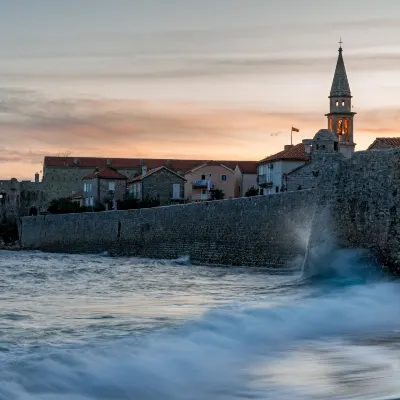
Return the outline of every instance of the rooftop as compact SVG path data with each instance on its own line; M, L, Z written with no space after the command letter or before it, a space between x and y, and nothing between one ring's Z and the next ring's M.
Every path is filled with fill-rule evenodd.
M279 161L308 161L309 159L305 152L305 148L304 144L300 143L280 152L273 155L269 156L262 160L257 164Z
M185 180L186 179L182 176L169 169L164 166L163 166L149 170L144 174L138 176L130 180L128 183L131 183L139 181L148 177L160 170L164 169L175 175L176 175L182 179L183 180Z
M165 166L171 170L185 172L209 162L209 160L189 160L167 159L151 159L129 158L109 158L87 157L68 157L46 156L44 159L44 167L73 167L88 168L92 169L97 168L101 169L111 167L118 170L121 169L134 169L141 170L141 166L146 166L149 170ZM221 164L225 165L229 168L234 169L238 165L243 173L251 173L247 171L257 172L253 167L257 165L257 161L217 161Z
M100 170L96 170L91 173L83 178L83 180L87 180L97 178L103 179L122 180L127 180L126 176L119 173L115 170L111 168L107 168Z
M396 148L400 147L400 137L394 137L390 138L376 138L374 142L368 147L368 150L373 148L374 145L378 143L382 143L385 144L390 147Z
M351 93L349 84L346 71L342 53L342 46L339 49L339 54L332 84L331 88L330 97L351 97Z

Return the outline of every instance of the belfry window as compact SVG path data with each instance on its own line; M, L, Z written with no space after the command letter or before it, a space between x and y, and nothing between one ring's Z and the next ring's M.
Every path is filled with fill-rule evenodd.
M342 103L342 107L346 106L345 105L345 101L343 99Z
M336 107L340 106L339 105L339 101L337 99L336 103Z
M337 133L338 135L342 135L343 133L343 119L339 119L337 125Z

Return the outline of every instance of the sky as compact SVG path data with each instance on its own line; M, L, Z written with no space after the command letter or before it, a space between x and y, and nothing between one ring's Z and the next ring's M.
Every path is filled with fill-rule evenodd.
M290 140L291 126L301 129L294 136L294 142L313 137L317 130L328 127L324 114L329 111L329 93L338 54L338 42L342 37L345 62L356 112L354 137L358 150L364 150L377 137L400 136L400 2L396 0L336 0L332 2L316 0L141 0L0 0L0 178L33 179L34 172L41 172L44 155L98 156L107 157L259 160L282 149Z

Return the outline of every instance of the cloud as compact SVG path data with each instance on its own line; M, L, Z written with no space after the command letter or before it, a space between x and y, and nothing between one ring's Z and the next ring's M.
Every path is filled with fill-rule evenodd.
M280 151L290 138L288 127L295 121L301 132L293 137L296 142L312 137L316 131L325 125L325 117L314 112L267 112L256 106L244 108L227 104L164 102L147 102L134 100L80 99L50 99L36 92L2 88L0 92L0 135L7 139L0 148L1 174L5 171L17 172L22 176L32 175L38 168L44 156L64 151L70 151L72 155L83 156L124 157L244 159L258 160L269 154ZM373 135L396 136L400 118L400 109L363 109L356 117L355 139L361 149L370 145Z

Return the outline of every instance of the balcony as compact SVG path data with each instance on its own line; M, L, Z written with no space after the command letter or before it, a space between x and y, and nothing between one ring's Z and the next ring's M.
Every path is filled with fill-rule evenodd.
M212 188L213 184L214 186L213 182L212 182L208 180L195 180L194 182L193 180L192 186L193 188L197 188L208 189L209 187Z
M267 173L269 174L258 175L257 180L258 185L261 187L266 188L270 188L273 186L272 175L271 173Z

